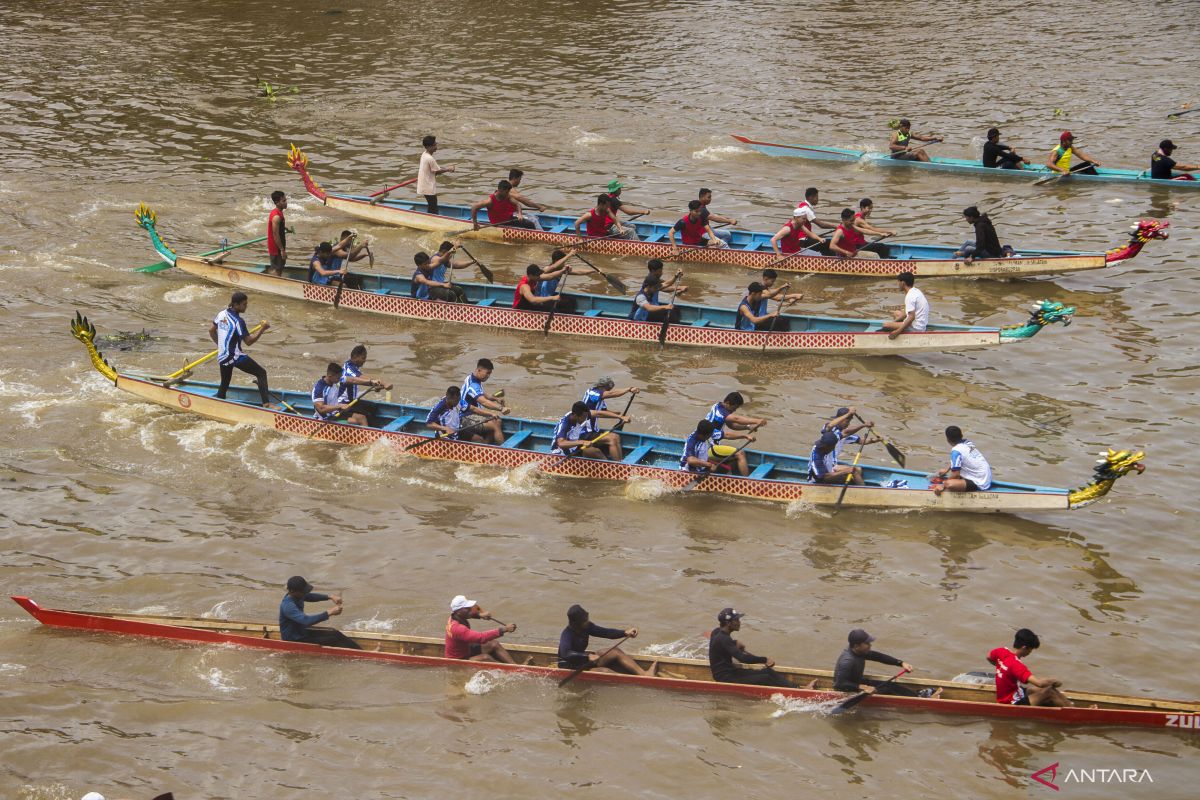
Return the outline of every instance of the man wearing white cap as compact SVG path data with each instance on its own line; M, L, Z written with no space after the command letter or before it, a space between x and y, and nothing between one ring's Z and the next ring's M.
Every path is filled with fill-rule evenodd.
M94 792L89 792L82 797L81 800L106 800L102 794L92 791Z
M483 661L493 661L511 664L516 662L498 640L506 633L513 633L516 629L516 624L503 624L502 627L485 631L476 631L471 629L469 620L473 618L491 620L491 614L481 609L475 601L467 598L463 594L453 597L450 607L451 613L446 625L445 634L445 657L460 660Z

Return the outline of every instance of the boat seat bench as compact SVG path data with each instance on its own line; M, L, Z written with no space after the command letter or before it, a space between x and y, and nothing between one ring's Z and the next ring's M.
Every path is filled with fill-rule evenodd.
M764 462L758 466L747 476L752 479L760 479L764 478L775 468L776 464L769 462Z
M650 453L654 445L646 444L634 448L627 456L622 459L622 463L631 464L637 464Z
M410 414L399 417L385 425L381 430L393 432L400 431L403 427L416 419L415 415Z
M520 447L533 433L529 430L523 430L516 433L506 439L501 447L513 449Z

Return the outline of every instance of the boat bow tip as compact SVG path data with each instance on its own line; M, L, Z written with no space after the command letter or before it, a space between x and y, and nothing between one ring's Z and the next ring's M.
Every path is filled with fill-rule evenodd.
M95 345L96 330L89 320L77 310L75 318L71 321L71 334L83 344L88 351L93 367L99 372L115 384L119 375L115 370L98 351Z
M9 597L16 603L29 613L36 618L40 609L37 603L26 596L14 595Z
M150 237L155 250L169 263L174 264L178 254L161 236L156 227L157 219L157 213L144 203L140 203L135 210L135 219L138 225L146 230Z
M1109 493L1118 479L1134 470L1139 474L1146 470L1142 461L1145 455L1144 451L1133 451L1127 450L1115 451L1110 447L1101 457L1094 468L1094 474L1090 483L1068 493L1068 504L1071 509L1081 508L1095 502Z

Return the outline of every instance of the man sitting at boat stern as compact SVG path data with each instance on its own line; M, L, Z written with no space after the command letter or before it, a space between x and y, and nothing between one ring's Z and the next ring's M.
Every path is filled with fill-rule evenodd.
M591 622L589 614L582 606L575 604L567 610L568 626L561 632L558 650L558 667L565 669L576 669L585 668L593 671L622 673L647 677L656 677L659 662L655 661L645 670L618 646L608 648L601 655L589 650L589 637L611 639L637 638L638 628L620 629L604 628Z
M973 442L965 439L959 426L948 426L945 431L946 440L951 444L950 465L929 476L934 493L940 495L943 491L962 492L987 491L992 486L992 471L989 463Z
M1012 650L1002 647L995 648L987 655L987 660L996 667L995 682L998 704L1067 707L1074 705L1059 689L1061 682L1052 678L1037 678L1021 661L1041 645L1039 637L1029 629L1021 628L1015 634Z
M293 576L287 581L285 598L281 602L279 614L280 639L342 648L363 649L354 641L335 629L313 629L316 625L342 613L343 607L340 596L315 593L311 584L302 576ZM335 604L330 610L311 615L304 612L304 602L318 602L331 601Z
M897 274L898 289L905 294L904 308L893 312L893 321L882 323L881 328L889 333L889 339L894 339L904 332L923 332L927 330L930 311L929 303L923 292L915 287L915 274L907 271Z
M872 650L871 645L875 638L862 629L853 629L848 635L848 646L839 656L835 665L833 680L833 687L836 691L857 693L862 692L914 697L940 697L941 689L925 689L919 693L901 684L864 677L865 664L868 660L913 671L913 666L899 659L881 652Z

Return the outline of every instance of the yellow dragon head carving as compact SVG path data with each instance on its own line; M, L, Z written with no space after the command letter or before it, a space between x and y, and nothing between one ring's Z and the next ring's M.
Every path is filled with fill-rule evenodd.
M1115 451L1109 447L1106 453L1101 453L1101 458L1097 461L1092 481L1085 486L1068 493L1069 507L1073 509L1088 505L1108 494L1117 480L1135 469L1139 475L1146 469L1142 461L1146 453L1140 451L1135 452L1127 450Z

